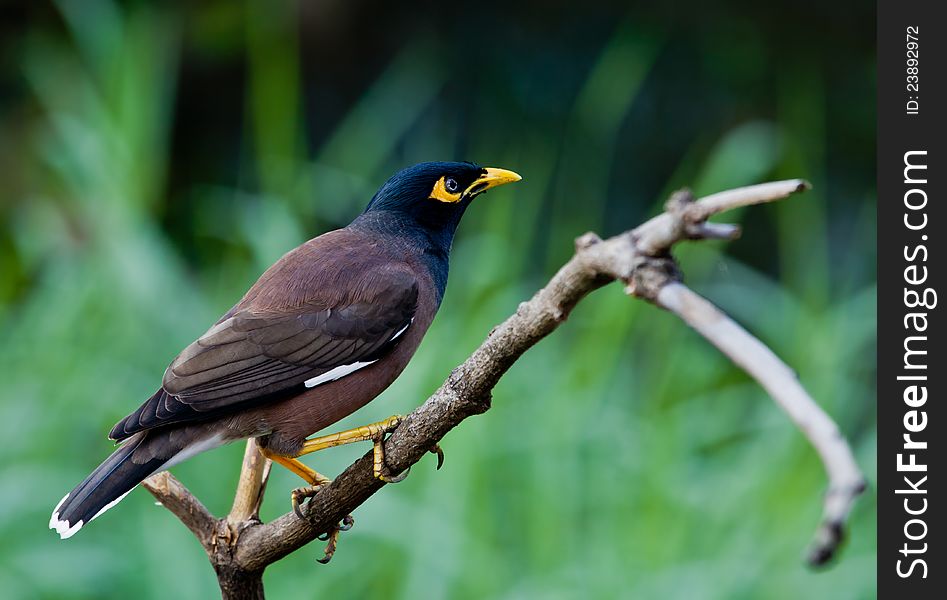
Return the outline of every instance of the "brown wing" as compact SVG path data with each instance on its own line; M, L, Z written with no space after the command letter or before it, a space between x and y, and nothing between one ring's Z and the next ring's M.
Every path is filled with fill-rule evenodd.
M118 441L145 429L170 424L212 418L252 403L276 399L339 378L384 356L396 343L415 315L418 297L418 281L406 265L375 253L370 246L360 253L347 252L344 245L327 253L315 253L320 262L306 263L313 259L313 248L298 250L301 256L288 255L268 271L240 303L204 335L186 348L167 368L161 389L138 409L115 426L109 436ZM283 307L273 300L281 296L269 287L283 286Z

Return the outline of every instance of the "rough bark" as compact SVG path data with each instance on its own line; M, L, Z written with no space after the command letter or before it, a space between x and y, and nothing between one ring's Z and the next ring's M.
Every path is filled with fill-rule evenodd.
M675 313L759 382L809 439L823 461L829 480L822 520L809 553L809 564L823 564L832 558L841 539L844 524L855 497L864 489L864 479L844 438L831 418L814 402L789 368L772 351L709 302L685 286L669 249L681 240L732 239L740 234L739 226L707 222L708 217L733 208L783 199L809 186L802 180L788 180L726 191L695 201L687 190L673 194L664 212L635 229L605 240L590 232L577 239L575 255L529 300L520 304L515 313L494 329L468 359L452 371L442 386L402 422L385 443L386 463L391 472L400 472L415 463L452 429L468 417L489 410L493 386L526 350L556 329L587 294L611 282L623 282L627 293ZM372 476L372 457L370 452L351 465L307 504L307 521L290 512L269 523L261 523L257 514L270 468L250 440L232 512L225 519L215 519L187 489L167 473L154 476L144 485L197 536L216 570L224 598L263 598L262 574L267 566L323 535L385 485Z

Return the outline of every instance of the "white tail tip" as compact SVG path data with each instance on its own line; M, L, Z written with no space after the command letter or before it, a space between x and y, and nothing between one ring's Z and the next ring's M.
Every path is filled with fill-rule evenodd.
M49 521L49 529L55 529L62 539L67 539L76 533L84 524L82 520L72 525L67 521L59 519L59 509L65 502L69 496L68 492L56 506Z

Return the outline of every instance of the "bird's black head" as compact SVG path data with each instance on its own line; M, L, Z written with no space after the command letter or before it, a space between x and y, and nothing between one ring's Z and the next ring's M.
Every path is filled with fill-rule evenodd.
M379 189L366 209L365 214L384 212L386 216L398 220L406 220L419 225L433 233L448 231L451 237L470 202L474 197L493 187L520 180L520 176L510 171L494 168L484 168L470 162L426 162L398 171Z
M438 304L443 296L447 281L449 256L454 234L461 218L473 198L493 187L521 180L520 176L514 172L496 168L484 168L470 162L430 162L418 164L400 171L393 176L379 189L366 209L349 227L389 235L395 235L404 240L419 253L434 279Z

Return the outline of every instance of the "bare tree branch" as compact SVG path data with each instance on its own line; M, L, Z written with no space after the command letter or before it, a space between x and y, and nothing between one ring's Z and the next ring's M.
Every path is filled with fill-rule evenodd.
M680 317L758 381L807 437L821 457L829 478L829 487L825 498L822 523L817 532L808 559L811 564L818 565L823 564L830 559L841 539L842 528L855 498L864 490L865 484L851 451L834 422L815 402L801 385L795 373L766 346L705 299L680 283L673 283L662 288L658 295L657 303Z
M213 545L215 533L217 528L217 520L189 490L168 472L161 472L150 477L141 484L156 498L159 503L175 515L198 539L203 547L209 552Z
M257 441L251 438L247 442L240 476L232 507L227 519L233 526L247 521L259 521L259 512L272 464L270 460L266 458L260 453Z
M403 421L385 443L386 464L391 472L400 472L415 463L452 429L468 417L489 410L492 389L507 370L527 350L558 327L585 295L615 280L623 282L627 293L672 311L711 342L760 383L814 445L830 478L823 516L808 560L815 565L828 561L837 549L846 517L864 482L848 445L833 422L806 393L792 372L776 355L717 308L682 284L680 270L670 254L671 247L682 240L733 239L741 233L737 225L706 222L709 217L727 210L782 199L809 186L797 179L746 187L718 193L696 202L687 190L674 193L663 212L637 228L605 240L590 232L576 239L576 254L529 300L520 304L515 313L495 328L466 361L452 371L445 383ZM308 520L300 519L291 512L263 525L256 516L269 468L249 442L236 498L226 528L216 527L218 539L223 537L229 551L211 556L226 597L237 597L226 590L241 589L242 582L253 588L249 597L263 597L259 576L266 567L325 533L385 485L373 477L371 451L354 463L314 497L306 507ZM162 481L174 489L169 507L204 542L210 516L170 475ZM202 510L199 520L181 507L195 504ZM154 487L164 489L152 482L145 484L161 499Z

